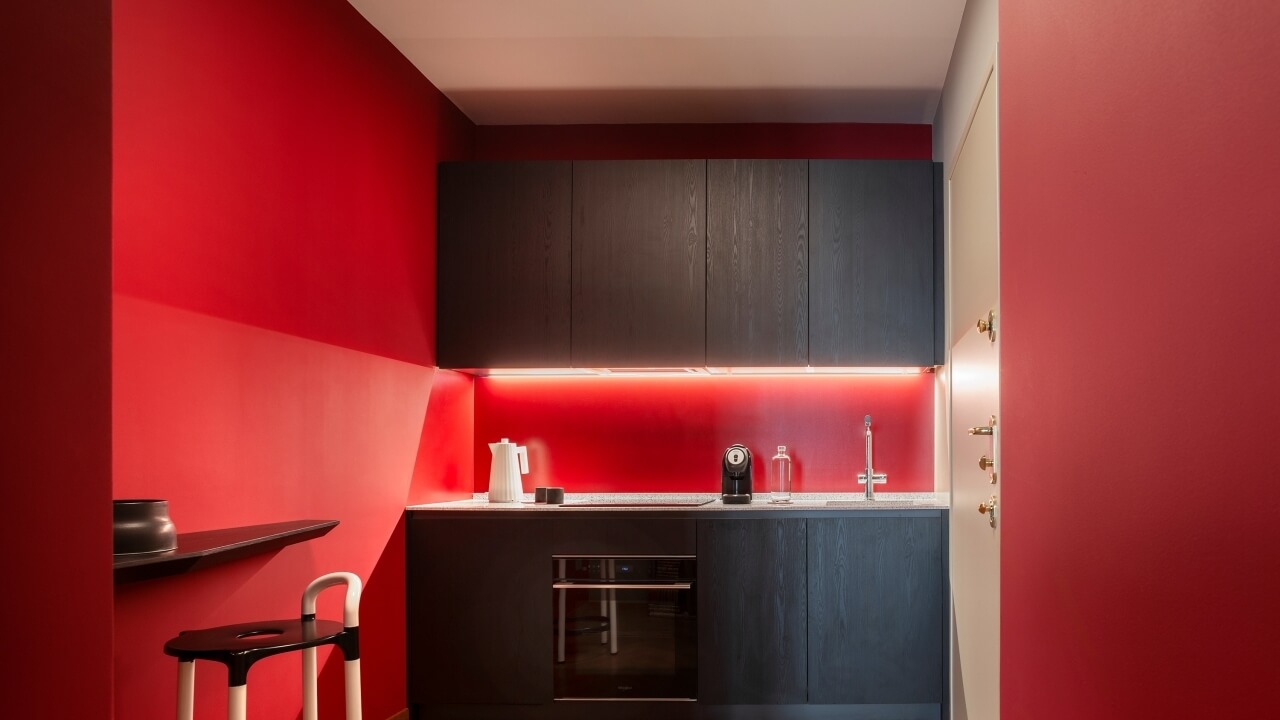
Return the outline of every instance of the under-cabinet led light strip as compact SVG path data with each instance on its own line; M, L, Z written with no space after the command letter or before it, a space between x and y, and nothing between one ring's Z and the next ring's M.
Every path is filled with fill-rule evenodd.
M550 368L490 369L473 371L477 376L494 378L505 377L614 377L621 378L654 377L668 378L677 377L780 376L855 376L915 375L934 372L934 367L737 367L733 368L636 368L614 369L586 368Z

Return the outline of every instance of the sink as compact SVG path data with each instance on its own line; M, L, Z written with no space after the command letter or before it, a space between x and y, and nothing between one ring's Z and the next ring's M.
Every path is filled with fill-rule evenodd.
M826 507L839 507L850 508L857 507L870 509L875 508L904 508L917 507L931 504L930 502L906 500L882 500L878 499L873 501L861 500L828 500L825 504Z

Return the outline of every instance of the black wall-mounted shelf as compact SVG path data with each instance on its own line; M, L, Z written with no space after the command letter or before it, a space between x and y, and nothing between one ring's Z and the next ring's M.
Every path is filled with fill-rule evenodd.
M117 584L182 574L250 556L269 552L291 545L323 536L338 524L338 520L300 520L178 534L178 547L174 550L155 554L114 556L114 579Z

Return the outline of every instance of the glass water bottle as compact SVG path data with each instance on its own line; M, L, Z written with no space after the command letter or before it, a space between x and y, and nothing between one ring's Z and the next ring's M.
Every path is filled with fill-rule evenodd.
M786 446L778 446L778 453L771 459L770 470L770 503L783 504L791 503L792 467L792 462L786 451Z

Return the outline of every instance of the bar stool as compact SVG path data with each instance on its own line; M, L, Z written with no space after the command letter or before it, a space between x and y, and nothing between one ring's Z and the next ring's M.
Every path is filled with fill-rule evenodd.
M335 572L319 577L308 585L302 596L301 619L252 622L184 632L165 643L164 652L178 659L179 672L177 720L192 720L194 712L194 661L198 659L223 663L228 668L228 720L245 720L247 707L247 675L251 666L260 659L278 654L301 650L303 663L303 720L317 720L317 687L316 648L323 645L337 645L344 657L346 720L361 720L361 692L358 638L358 608L362 585L358 576L348 572ZM346 586L343 623L315 618L315 598L325 589L340 584Z

